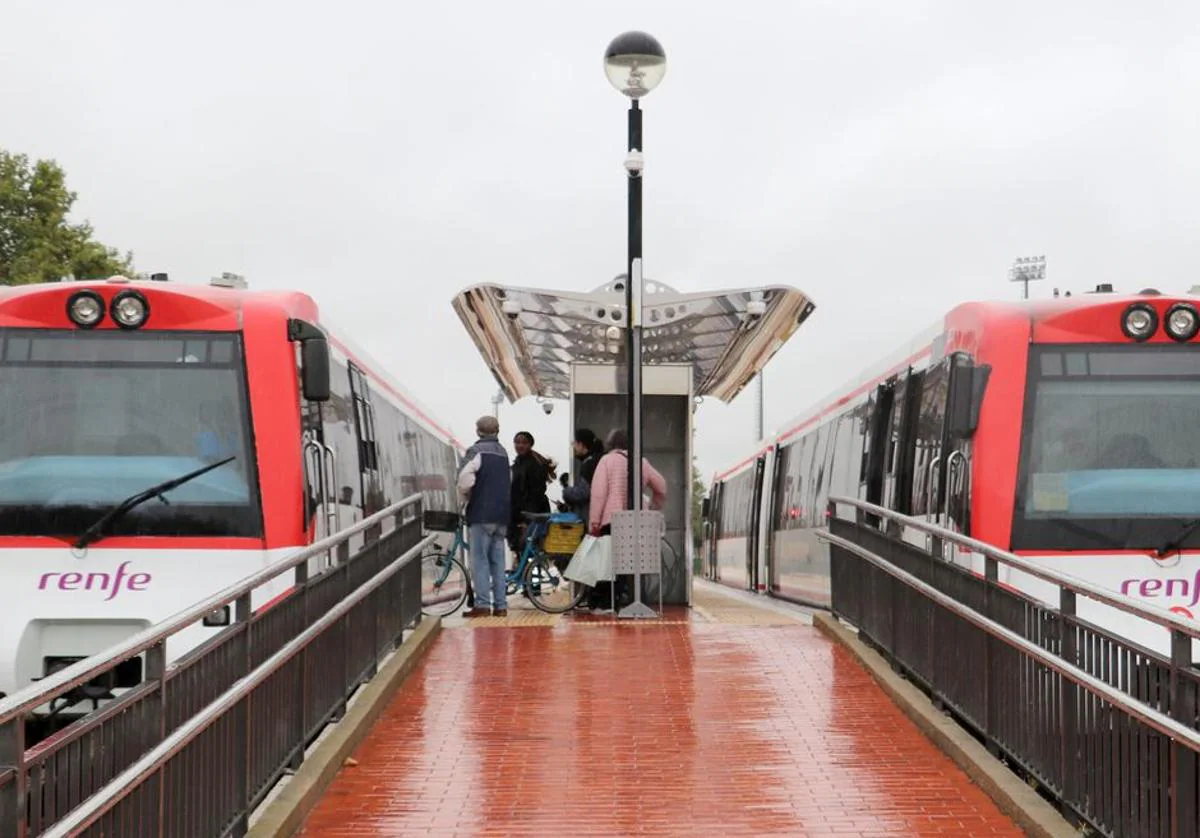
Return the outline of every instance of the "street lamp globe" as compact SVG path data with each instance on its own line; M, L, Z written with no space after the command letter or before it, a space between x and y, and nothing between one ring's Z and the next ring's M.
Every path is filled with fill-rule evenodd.
M655 88L664 78L666 70L665 50L653 36L641 31L628 31L614 38L605 50L605 70L609 80L615 88L630 98L639 99Z

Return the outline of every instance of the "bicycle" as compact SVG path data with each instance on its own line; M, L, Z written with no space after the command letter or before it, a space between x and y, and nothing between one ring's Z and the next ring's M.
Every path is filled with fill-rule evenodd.
M505 573L506 592L510 597L522 592L535 607L546 613L563 613L577 607L589 588L564 579L562 575L574 552L546 552L544 545L552 527L559 526L571 531L577 530L582 541L583 521L573 513L521 513L528 522L521 553L516 565ZM449 549L436 551L422 558L422 612L430 616L448 616L458 611L467 602L474 606L474 589L467 565L459 556L469 554L465 520L457 513L428 510L423 514L426 531L453 532L455 537ZM557 538L554 543L563 544L563 538ZM571 544L568 534L566 544Z

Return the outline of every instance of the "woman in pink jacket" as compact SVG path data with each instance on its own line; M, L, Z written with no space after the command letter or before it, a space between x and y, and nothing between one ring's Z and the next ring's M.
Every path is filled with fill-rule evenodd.
M597 537L611 534L611 519L615 512L629 509L628 496L628 470L627 435L624 429L615 429L609 435L607 442L608 452L599 460L592 480L589 516L589 532ZM649 510L663 509L667 493L667 486L664 478L643 456L641 477L643 494L648 487L652 495ZM600 582L593 590L588 602L591 608L601 608L611 600L607 582ZM630 599L622 589L623 585L618 585L618 604L623 604Z
M615 429L609 435L607 442L608 452L599 460L592 480L589 516L589 531L595 536L611 534L611 519L614 512L629 509L628 498L628 470L627 435L625 429ZM650 489L652 496L649 508L653 510L661 509L666 499L667 487L664 477L643 457L642 462L642 490Z

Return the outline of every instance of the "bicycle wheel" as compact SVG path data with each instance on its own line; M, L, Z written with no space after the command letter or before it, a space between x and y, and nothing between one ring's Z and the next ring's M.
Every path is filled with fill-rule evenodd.
M571 560L569 556L553 557L542 553L530 558L524 573L524 590L528 599L540 610L549 613L563 613L572 609L582 600L586 593L587 586L572 582L561 575Z
M431 616L447 616L454 613L462 606L468 595L469 583L466 570L458 559L446 553L433 553L423 558L421 568L421 593L422 613Z
M681 570L678 553L664 535L661 541L661 547L660 551L664 590L672 590Z

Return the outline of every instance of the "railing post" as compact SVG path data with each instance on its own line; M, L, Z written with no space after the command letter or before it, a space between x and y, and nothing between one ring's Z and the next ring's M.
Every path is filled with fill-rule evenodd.
M25 726L23 718L18 717L0 727L0 772L7 768L12 768L15 774L8 783L0 788L0 835L16 838L26 838L28 834L27 807L27 779L24 759L25 749Z
M248 829L251 776L250 766L252 757L250 708L253 697L252 692L239 702L234 712L234 741L239 744L238 757L234 763L235 785L238 795L239 811L231 835L237 838L243 837ZM239 626L243 644L243 675L249 675L253 670L251 623L252 612L251 595L248 591L235 601L235 620Z
M287 766L293 772L299 769L303 763L307 733L308 692L307 653L307 645L298 652L296 659L297 678L296 707L298 711L298 730L294 738L296 748ZM294 572L294 584L296 596L300 597L300 632L306 630L310 626L309 619L310 591L308 569L308 561L296 565Z
M342 675L338 689L338 702L331 714L331 721L340 721L346 713L348 688L351 678L351 641L349 628L350 612L346 612L337 622L336 631L340 632L342 649L341 659L342 669ZM348 561L341 561L338 566L336 572L341 575L338 602L344 601L350 593L350 567Z
M1172 747L1171 795L1173 812L1171 835L1175 838L1190 838L1198 833L1198 825L1196 820L1197 754L1183 744L1173 743ZM1170 717L1189 728L1195 728L1197 710L1194 682L1183 674L1192 670L1192 638L1177 630L1171 630L1171 674L1172 696Z
M1072 804L1078 801L1078 781L1079 763L1077 759L1077 728L1078 686L1068 678L1062 678L1062 688L1060 692L1060 712L1061 726L1060 749L1060 777L1062 792L1060 799L1060 812L1069 822L1075 818ZM1061 626L1060 655L1068 664L1077 665L1076 656L1077 650L1075 624L1076 612L1076 592L1065 587L1060 587L1059 621Z
M998 725L997 715L1000 703L994 693L997 685L995 674L995 640L990 633L985 633L985 647L983 680L984 684L985 716L985 743L988 750L994 757L999 757L1000 750L996 741L995 735ZM996 620L996 592L998 584L998 561L990 556L985 556L985 590L984 615L989 619Z
M166 658L165 640L159 642L146 651L145 664L145 681L157 681L157 688L146 699L148 727L145 748L148 750L160 744L166 737L167 708L166 703ZM167 820L165 787L166 783L166 772L161 768L157 773L157 803L156 807L158 827L156 834L162 838L166 838L165 826Z

